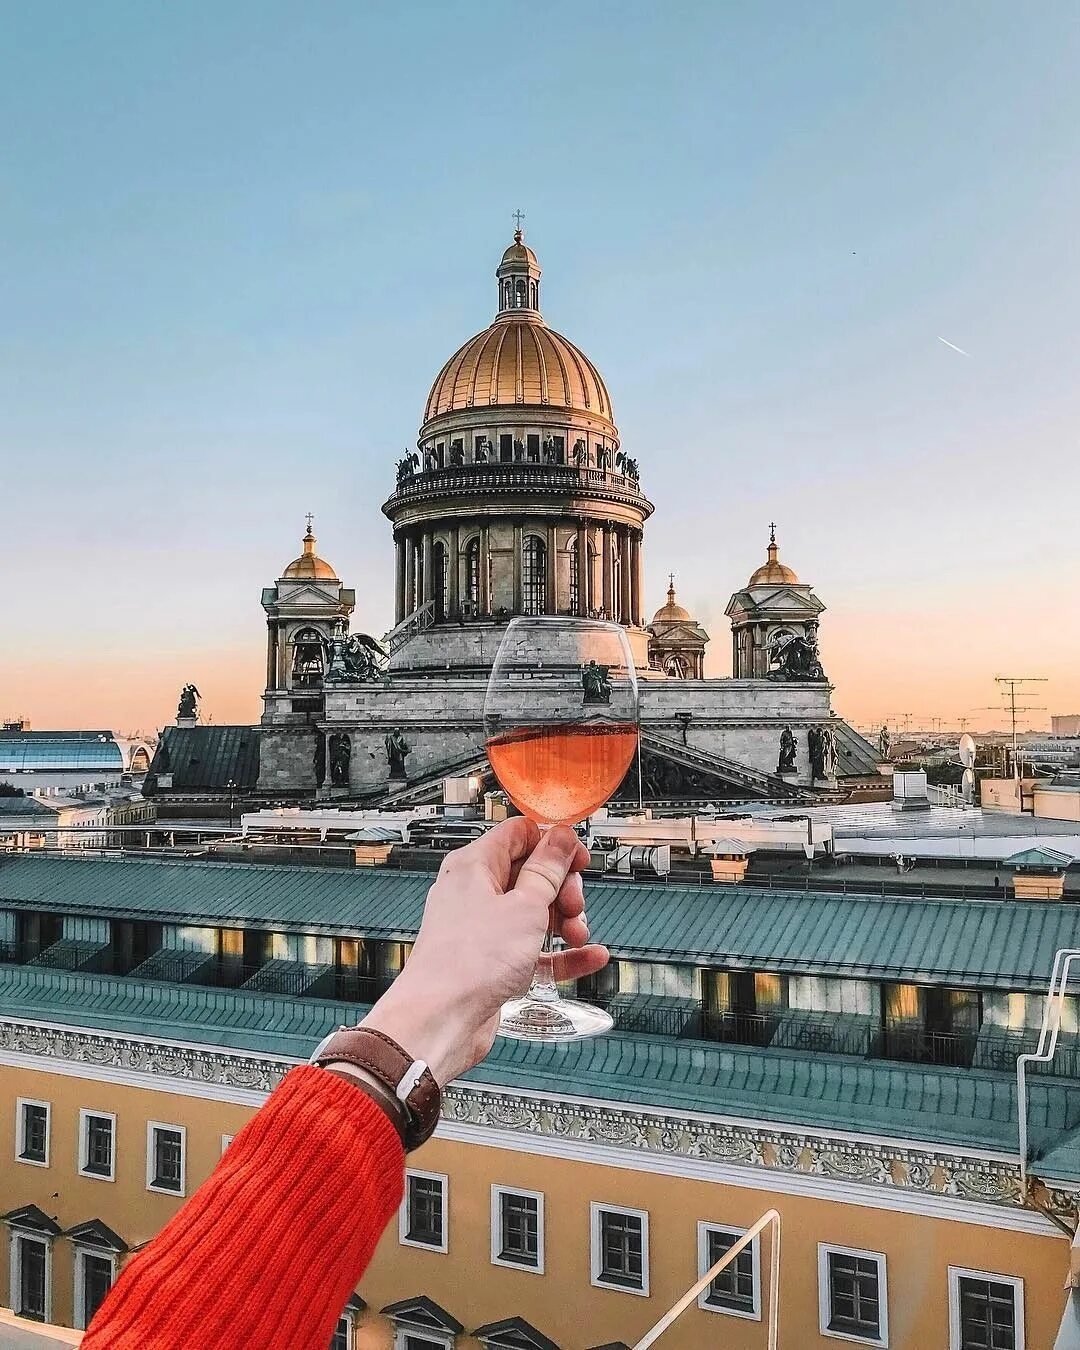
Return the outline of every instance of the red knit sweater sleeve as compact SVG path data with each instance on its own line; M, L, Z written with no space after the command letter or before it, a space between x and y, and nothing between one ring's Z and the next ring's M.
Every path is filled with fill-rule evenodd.
M150 1244L130 1261L95 1317L82 1345L88 1350L327 1350L338 1318L403 1195L404 1157L400 1139L386 1115L368 1096L344 1080L313 1066L294 1069L233 1141L216 1170Z

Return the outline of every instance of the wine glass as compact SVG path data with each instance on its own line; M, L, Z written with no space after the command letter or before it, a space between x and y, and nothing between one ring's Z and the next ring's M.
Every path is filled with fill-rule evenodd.
M614 623L579 618L519 617L507 626L490 677L484 707L486 750L491 767L513 805L543 828L580 822L603 805L618 788L633 763L638 746L638 695L635 668L624 628ZM529 992L504 1006L499 1030L505 1037L560 1043L610 1031L613 1021L605 1011L560 994L553 976L553 929L550 923Z

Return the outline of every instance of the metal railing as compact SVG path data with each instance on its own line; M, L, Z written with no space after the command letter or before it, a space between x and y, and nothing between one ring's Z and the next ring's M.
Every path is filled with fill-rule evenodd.
M1073 964L1080 959L1080 949L1059 949L1055 955L1049 986L1045 1001L1038 1043L1035 1051L1020 1055L1016 1062L1018 1131L1018 1143L1021 1189L1021 1195L1026 1198L1028 1191L1028 1168L1029 1146L1027 1109L1028 1105L1027 1086L1027 1068L1030 1063L1052 1062L1056 1051L1069 976Z
M409 614L383 637L382 644L391 657L411 639L434 625L436 618L436 601L431 598Z
M886 1025L877 1034L872 1053L874 1058L952 1067L971 1067L978 1043L978 1033L970 1031L950 1032L933 1031L916 1025Z
M635 1343L633 1350L648 1350L679 1317L766 1227L772 1227L768 1313L768 1350L778 1350L781 1219L776 1209L770 1209L763 1214L724 1254L643 1337Z

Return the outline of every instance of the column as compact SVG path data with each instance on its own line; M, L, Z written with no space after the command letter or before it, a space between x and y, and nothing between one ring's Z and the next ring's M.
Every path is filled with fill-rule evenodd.
M277 674L274 688L283 689L287 686L287 668L288 645L284 639L285 631L279 623L276 641L276 658Z
M513 613L517 615L522 614L522 559L523 527L521 521L516 521L513 528Z
M490 614L492 607L492 601L490 583L490 553L489 526L485 523L481 526L480 537L479 566L479 607L482 614Z
M620 569L620 621L624 624L631 624L632 620L632 568L630 531L629 527L621 527L619 533Z
M636 626L641 626L643 622L642 605L642 536L640 531L632 530L630 534L631 590L631 623Z
M447 567L448 576L447 581L446 618L455 620L459 617L460 555L460 527L455 524L449 532L449 553Z
M602 605L605 619L612 620L614 611L613 598L612 552L612 528L610 522L604 522L602 533L602 555L601 564L602 586Z
M268 619L267 661L266 676L266 685L268 689L276 688L277 642L277 622L273 619Z
M405 599L406 589L406 543L404 535L399 533L396 538L396 585L395 624L400 623L404 618L407 612Z
M405 601L403 619L412 613L416 607L416 546L414 538L408 532L404 536L405 558Z
M434 598L434 582L432 556L433 546L433 539L430 530L425 530L422 536L422 559L421 563L422 581L422 603L426 603Z
M577 522L576 549L578 582L577 615L583 617L587 616L590 606L591 578L589 574L589 563L586 530L584 519Z
M557 585L557 533L555 523L550 521L547 528L546 545L545 614L558 614L560 610L556 591Z

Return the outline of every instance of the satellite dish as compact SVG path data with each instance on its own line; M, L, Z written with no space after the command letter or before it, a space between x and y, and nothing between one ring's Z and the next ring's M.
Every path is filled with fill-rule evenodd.
M959 740L959 755L961 763L966 769L972 769L975 763L976 749L976 743L970 734L965 733Z
M975 777L973 769L967 766L964 770L962 778L962 793L965 803L972 803L974 799Z

